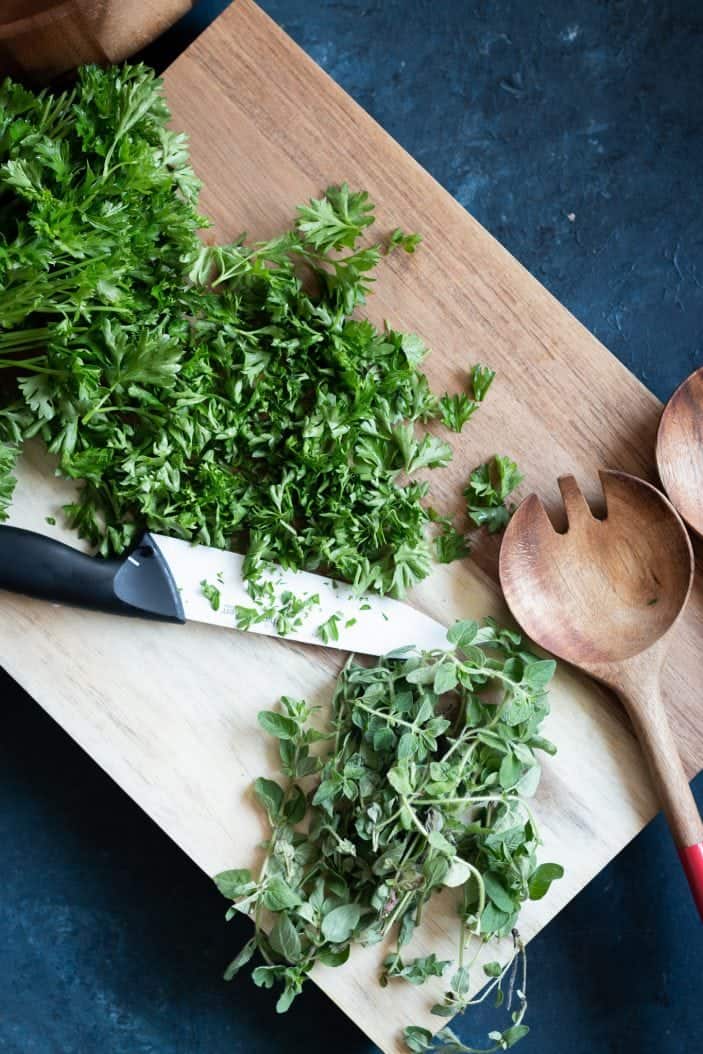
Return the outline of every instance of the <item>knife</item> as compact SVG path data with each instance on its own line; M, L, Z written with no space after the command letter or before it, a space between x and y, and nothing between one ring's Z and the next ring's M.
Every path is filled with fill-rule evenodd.
M47 601L109 613L183 624L189 619L236 630L236 607L257 607L247 592L242 555L147 532L127 556L111 559L90 556L45 535L10 526L0 527L0 588ZM446 627L409 605L389 597L355 593L349 585L314 573L291 571L269 564L274 591L279 598L286 590L301 598L316 597L320 600L302 612L301 621L284 639L378 656L411 645L420 650L447 649ZM248 631L270 636L284 637L269 620L246 627ZM321 640L317 629L333 616L339 639ZM219 603L216 610L203 592L202 581L216 588Z

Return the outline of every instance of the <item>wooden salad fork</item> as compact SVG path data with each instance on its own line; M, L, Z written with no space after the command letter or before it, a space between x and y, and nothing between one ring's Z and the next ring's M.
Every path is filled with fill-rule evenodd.
M703 913L703 824L681 763L661 697L660 676L672 631L688 600L694 574L693 550L685 527L673 506L654 486L620 471L601 471L600 476L606 503L606 518L596 519L572 475L558 479L569 526L563 534L555 530L540 499L534 493L522 502L505 531L500 554L500 581L507 603L520 626L540 646L607 685L623 701L646 758L701 917Z

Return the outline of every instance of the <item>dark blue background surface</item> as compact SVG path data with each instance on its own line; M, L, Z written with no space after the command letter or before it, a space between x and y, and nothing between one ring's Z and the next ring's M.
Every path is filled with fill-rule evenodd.
M700 361L703 306L703 221L699 204L703 155L703 8L695 1L571 0L467 2L444 0L320 0L265 0L263 7L662 399ZM313 986L284 1019L274 1017L270 998L245 979L230 987L218 981L221 969L248 929L243 919L224 926L222 901L207 879L23 693L0 673L3 722L0 755L0 1051L23 1054L259 1054L336 1049L342 1054L370 1054L373 1045ZM526 1054L621 1054L686 1054L703 1049L703 937L660 817L530 945L530 1036L518 1048ZM147 54L159 66L172 59L225 4L205 1ZM480 1010L458 1027L464 1037L483 1040L492 1017ZM694 784L703 805L703 781Z

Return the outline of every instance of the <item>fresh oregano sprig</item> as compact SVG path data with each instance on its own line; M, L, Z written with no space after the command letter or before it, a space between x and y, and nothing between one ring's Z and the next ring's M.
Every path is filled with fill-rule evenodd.
M509 1026L492 1034L493 1050L506 1049L526 1033L526 959L516 927L522 902L545 894L550 882L563 874L558 864L537 864L538 831L528 799L536 792L541 770L536 752L556 749L539 732L548 708L546 691L555 665L524 650L520 636L489 621L459 622L448 632L448 650L419 654L409 648L368 667L350 660L338 678L329 725L323 733L310 721L312 710L305 702L284 698L281 710L259 714L261 728L278 739L283 783L259 778L254 789L271 825L264 862L257 876L245 868L217 875L218 888L234 903L228 912L247 911L255 921L255 934L226 970L229 979L258 951L263 961L252 973L256 985L283 988L276 1009L287 1010L316 962L342 966L353 943L391 942L380 979L383 985L406 982L416 984L450 971L450 962L406 954L412 935L434 893L447 886L457 891L457 957L445 997L433 1012L448 1018L478 1001L470 997L478 953L485 944L513 934L514 954L507 963L488 963L483 969L488 993L504 998L513 1016ZM405 1039L410 1050L433 1050L430 1032L410 1026Z

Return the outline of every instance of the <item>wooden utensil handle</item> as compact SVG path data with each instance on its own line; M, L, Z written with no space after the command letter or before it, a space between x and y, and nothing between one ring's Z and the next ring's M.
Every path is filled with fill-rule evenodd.
M700 915L703 920L703 841L697 844L679 849L679 854L689 885Z
M619 693L627 710L646 758L698 910L703 921L703 823L681 762L662 700L658 684L644 682L623 686Z

